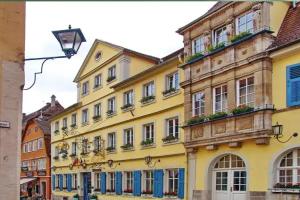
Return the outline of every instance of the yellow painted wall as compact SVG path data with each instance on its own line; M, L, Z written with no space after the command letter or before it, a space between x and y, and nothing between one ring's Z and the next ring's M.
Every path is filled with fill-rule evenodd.
M283 20L290 5L290 2L273 1L272 4L270 11L270 26L272 31L274 31L274 35L278 35L277 34L279 30Z

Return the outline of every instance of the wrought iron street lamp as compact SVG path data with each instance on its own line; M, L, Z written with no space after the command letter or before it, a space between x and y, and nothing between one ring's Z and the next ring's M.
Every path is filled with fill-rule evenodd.
M278 124L278 122L276 122L276 124L272 126L273 134L274 138L279 142L281 143L285 143L289 141L294 137L297 137L298 136L298 132L297 134L296 132L291 135L288 139L284 141L283 141L279 139L283 137L283 125Z
M34 75L34 80L32 84L27 88L20 88L23 90L27 90L31 89L34 85L36 81L36 77L38 74L42 74L43 70L44 63L48 60L51 60L61 58L66 58L70 59L73 55L77 54L82 42L86 42L86 40L83 34L79 28L73 29L72 30L71 25L69 25L69 28L65 30L61 30L53 31L52 32L60 44L61 48L65 55L66 56L54 56L48 57L28 58L24 59L24 61L43 60L40 72L36 72Z

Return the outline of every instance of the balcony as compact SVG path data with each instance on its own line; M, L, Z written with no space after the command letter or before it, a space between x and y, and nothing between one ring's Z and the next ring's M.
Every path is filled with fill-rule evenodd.
M260 108L256 108L247 112L239 113L230 113L222 115L216 118L199 118L199 120L194 120L193 123L189 123L183 127L185 130L185 146L188 148L206 147L206 149L211 150L216 149L218 144L227 144L231 147L239 147L242 141L247 140L254 139L257 145L269 144L268 143L272 129L272 123L271 118L273 110L274 109L267 105Z

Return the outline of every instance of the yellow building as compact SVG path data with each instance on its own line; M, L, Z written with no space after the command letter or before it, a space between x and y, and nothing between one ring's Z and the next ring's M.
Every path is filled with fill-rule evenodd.
M254 200L261 199L266 200L298 199L300 178L299 139L293 137L293 132L300 132L299 119L299 83L299 57L299 2L296 8L288 8L293 3L285 2L231 2L218 2L207 13L177 31L184 37L184 47L185 63L179 66L185 70L185 76L181 85L184 89L185 123L184 127L185 137L185 145L188 157L188 200ZM283 136L276 139L274 130L276 122L283 125ZM271 45L275 45L271 52L271 58L268 49ZM284 44L288 38L292 38L292 42ZM292 102L286 104L286 99L292 98ZM277 40L284 41L281 45Z
M52 150L52 169L53 195L54 199L72 198L77 194L85 200L92 194L96 195L100 199L152 199L166 198L185 199L186 158L183 143L184 139L183 130L179 128L184 120L183 93L179 86L180 80L183 76L183 71L177 68L179 64L178 57L182 50L177 51L165 57L160 59L133 51L122 47L96 39L74 81L78 84L78 101L51 120L52 132L51 144Z

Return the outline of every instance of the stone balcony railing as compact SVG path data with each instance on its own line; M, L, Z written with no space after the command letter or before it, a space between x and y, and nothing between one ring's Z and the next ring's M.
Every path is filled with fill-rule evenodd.
M188 148L206 147L206 149L211 150L217 148L217 145L222 144L227 144L231 147L236 147L240 146L242 141L247 140L254 139L257 145L264 144L268 144L270 136L272 129L272 115L273 109L264 108L266 109L258 109L251 112L237 115L229 115L223 118L214 120L206 121L197 124L182 126L185 130L185 146Z

